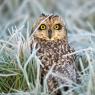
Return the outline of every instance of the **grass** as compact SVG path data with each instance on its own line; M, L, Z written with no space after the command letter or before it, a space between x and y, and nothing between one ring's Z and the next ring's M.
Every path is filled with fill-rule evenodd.
M76 84L67 92L62 92L65 94L63 95L68 95L69 92L70 91L74 89L75 91L75 95L95 95L95 27L94 29L95 24L94 19L95 21L95 2L94 0L88 1L90 0L70 0L72 1L66 0L55 0L57 1L51 0L41 0L39 3L39 0L7 0L0 0L0 95L10 94L10 95L14 94L15 95L32 95L30 94L39 95L48 95L46 81L50 73L57 77L59 76L52 73L52 70L53 66L51 69L44 80L44 87L41 87L40 82L40 66L43 66L42 65L39 59L36 55L36 49L34 48L32 53L32 55L29 47L30 41L30 34L33 23L38 16L43 12L47 14L51 14L52 13L60 15L64 18L67 27L69 31L68 32L68 36L70 45L76 49L76 52L75 52L69 55L78 54L79 56L78 60L80 65L82 75L80 73L82 82L83 83L79 84L73 83ZM57 88L60 88L65 85L61 85L61 86Z
M25 42L25 43L20 40L22 42L19 42L17 47L13 50L17 49L16 55L6 54L7 53L11 51L11 50L9 51L8 49L8 51L5 48L6 48L9 47L9 45L7 46L5 43L4 46L1 48L1 53L3 53L5 54L2 54L3 60L1 64L0 65L0 74L1 72L0 79L0 92L8 93L12 92L25 91L31 91L35 87L37 86L38 88L39 84L37 81L39 80L39 68L40 70L39 65L39 61L36 57L35 53L35 49L32 54L30 53L29 48L28 43ZM23 40L23 35L22 37L17 35L15 35L15 37L17 36L22 38ZM27 45L28 47L26 47ZM5 47L4 49L3 47ZM13 54L13 51L12 52Z

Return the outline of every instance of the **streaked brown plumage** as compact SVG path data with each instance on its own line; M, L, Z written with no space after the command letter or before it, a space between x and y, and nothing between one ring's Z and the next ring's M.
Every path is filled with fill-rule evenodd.
M73 81L73 82L77 82L77 70L75 66L75 55L71 55L63 56L65 55L74 52L74 49L71 48L68 43L67 33L66 28L64 22L61 17L54 15L49 16L45 15L42 15L35 24L33 28L34 31L35 29L37 30L33 33L31 43L31 50L34 42L35 44L36 42L37 47L40 47L38 51L37 52L37 56L39 56L39 58L44 66L45 67L41 67L41 73L42 83L43 81L43 80L46 75L53 65L55 64L55 65L52 72L56 74L57 74L63 78L67 78ZM62 79L54 76L52 75L51 74L48 78L48 85L49 91L50 93L57 88L60 84L69 85L69 83L66 79ZM58 95L59 91L56 91L52 94L56 95ZM67 90L68 89L67 86L63 89ZM38 26L38 30L37 28Z

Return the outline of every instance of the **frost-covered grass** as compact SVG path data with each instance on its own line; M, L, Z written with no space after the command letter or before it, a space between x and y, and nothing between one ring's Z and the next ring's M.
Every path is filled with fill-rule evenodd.
M43 66L42 65L39 59L36 55L36 52L35 45L31 55L30 47L29 46L31 41L30 40L30 34L33 23L42 12L48 14L57 14L61 16L62 16L66 23L66 25L69 31L68 32L69 43L76 49L76 52L72 53L73 54L77 54L81 56L83 56L78 58L81 70L81 77L82 83L80 84L75 84L75 86L67 92L64 92L64 95L68 95L69 91L73 90L74 88L75 92L75 95L95 95L95 27L95 21L94 23L95 17L95 0L0 0L0 93L4 94L5 93L9 95L9 94L14 93L18 95L32 95L30 94L39 95L46 95L47 89L46 80L50 73L57 77L59 76L52 73L52 67L44 80L44 87L41 88L40 81L40 66ZM60 88L64 85L61 86L57 88Z

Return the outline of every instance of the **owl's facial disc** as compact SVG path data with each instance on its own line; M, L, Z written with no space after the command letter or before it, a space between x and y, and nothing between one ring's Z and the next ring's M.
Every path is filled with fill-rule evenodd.
M67 36L67 32L65 28L64 22L60 16L53 16L53 15L48 18L47 17L49 16L43 16L39 18L37 24L35 24L34 30L37 26L38 24L39 26L37 30L34 34L35 37L43 40L50 41L51 41L66 40ZM46 20L43 22L42 22L45 18Z

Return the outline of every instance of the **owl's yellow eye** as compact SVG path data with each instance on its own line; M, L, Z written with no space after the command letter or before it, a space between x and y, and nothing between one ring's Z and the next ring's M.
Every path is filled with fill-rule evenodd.
M59 24L56 24L54 27L55 30L59 30L63 27Z
M46 29L46 25L45 24L41 24L39 28L39 30L45 30Z

